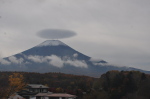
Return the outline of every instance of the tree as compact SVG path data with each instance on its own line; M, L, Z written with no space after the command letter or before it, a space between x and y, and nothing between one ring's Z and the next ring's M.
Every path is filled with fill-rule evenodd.
M56 88L56 93L63 93L64 92L62 88L58 87L60 88Z
M24 78L22 74L18 73L12 73L14 74L10 75L8 81L9 79L9 85L7 89L6 95L7 99L8 97L16 92L17 92L23 89L26 85L25 81L24 83Z

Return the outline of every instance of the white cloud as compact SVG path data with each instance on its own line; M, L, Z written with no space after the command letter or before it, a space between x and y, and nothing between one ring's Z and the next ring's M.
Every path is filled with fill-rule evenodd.
M34 56L31 55L27 57L28 59L34 62L38 63L42 63L46 61L46 59L45 61L43 56L34 55Z
M85 61L75 60L68 60L64 62L67 64L69 64L76 67L87 68L88 68L88 66Z
M77 58L78 56L78 54L76 53L72 55L74 56L73 57Z
M23 63L24 59L22 58L17 59L15 56L8 57L8 60L7 60L3 58L0 59L0 63L6 65L10 65L12 63L16 64L20 64Z
M10 65L12 63L4 59L0 59L0 63L4 65Z
M64 66L63 64L64 64L63 60L59 57L55 55L50 55L52 56L47 56L46 59L50 60L49 63L50 64L52 65L60 68Z
M25 60L22 58L17 59L15 56L12 56L8 58L11 63L18 64L20 64Z
M97 65L97 66L110 66L111 65L111 66L115 66L116 65L108 64L108 63L93 63L93 65ZM117 66L117 65L116 66Z
M64 63L62 59L59 57L55 55L48 56L44 56L46 57L36 55L34 56L31 55L27 57L28 59L34 62L39 63L46 63L57 67L61 67L59 68L63 67L63 63Z
M90 61L93 62L98 62L103 60L96 58L95 58L90 58Z
M55 55L48 56L44 56L46 57L36 55L34 56L30 55L29 57L28 55L28 59L34 62L39 63L46 63L51 65L54 66L61 68L65 65L63 64L69 64L76 67L87 68L88 67L85 61L81 60L83 61L77 60L72 60L69 58L68 57L63 59L62 58Z

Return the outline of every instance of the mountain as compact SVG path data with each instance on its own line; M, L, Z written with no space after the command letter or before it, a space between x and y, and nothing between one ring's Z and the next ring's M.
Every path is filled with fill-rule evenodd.
M59 72L63 73L81 75L85 75L89 76L98 77L102 74L110 70L136 70L141 71L147 73L149 73L149 71L144 71L139 69L128 67L120 67L112 65L107 62L103 60L96 60L77 51L73 49L67 45L62 42L58 40L48 40L32 48L18 54L8 57L1 59L0 60L0 71L18 71L37 72L43 73L48 72Z

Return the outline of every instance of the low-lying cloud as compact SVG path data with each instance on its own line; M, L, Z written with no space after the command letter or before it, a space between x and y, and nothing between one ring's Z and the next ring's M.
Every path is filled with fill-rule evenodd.
M34 62L39 63L43 63L44 61L43 56L38 56L36 55L34 56L31 55L27 57L28 59Z
M76 53L72 55L74 56L73 57L77 58L78 56L78 54Z
M68 56L61 57L54 55L48 56L32 55L27 56L21 53L21 56L22 54L23 58L18 58L14 56L8 57L8 59L2 59L1 57L0 61L0 64L6 65L15 64L31 64L31 62L40 63L45 63L51 66L55 66L56 67L61 68L67 65L73 66L76 67L84 68L88 68L88 67L87 63L83 60L79 60L77 59L78 55L79 54L75 53L73 54L73 58L68 57ZM101 66L108 66L113 64L103 63L99 62L103 60L99 59L96 59L92 58L88 61L90 61L94 64L92 65Z
M94 58L90 58L90 61L93 62L98 62L103 60L95 58Z
M17 64L21 64L24 60L23 58L17 58L14 56L12 56L8 58L11 63Z
M68 58L64 58L64 59L55 55L48 56L42 57L44 56L36 56L38 55L33 56L29 55L31 56L28 56L28 59L34 62L39 63L47 63L47 64L61 68L65 65L63 64L68 64L72 66L84 68L87 68L88 66L84 60L80 60L74 59L72 60Z
M6 60L1 58L0 61L1 64L6 65L10 65L12 63Z
M74 31L67 30L61 29L46 29L39 31L37 34L39 37L47 39L60 39L69 38L74 36L77 35Z
M69 64L74 66L77 67L87 68L88 67L86 63L84 62L86 61L74 60L68 60L64 62L67 64Z
M44 58L50 60L49 63L49 64L60 68L64 66L64 61L59 57L55 55L50 55L52 56L46 56L46 58Z
M62 57L62 58L58 56L55 55L47 56L31 55L27 56L23 54L20 54L24 57L22 58L18 58L14 56L8 57L8 59L2 59L1 57L0 62L0 64L6 65L15 64L31 64L31 62L40 63L45 63L51 66L55 66L56 67L61 68L67 65L73 66L76 67L84 68L88 68L88 67L87 63L83 60L79 60L77 59L78 55L79 54L75 53L73 54L73 58L71 58L67 56ZM91 58L89 61L90 61L94 64L92 65L101 66L108 66L113 64L103 63L99 62L103 60Z
M23 63L24 59L22 58L18 58L14 56L10 56L12 57L8 57L8 60L6 59L1 58L0 60L0 64L6 65L15 64L19 64Z

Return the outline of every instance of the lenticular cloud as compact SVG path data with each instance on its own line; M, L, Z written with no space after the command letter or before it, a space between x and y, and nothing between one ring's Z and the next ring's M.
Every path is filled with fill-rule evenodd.
M40 31L36 34L39 36L39 37L47 39L60 39L69 38L74 36L77 34L73 31L61 29L45 29Z

